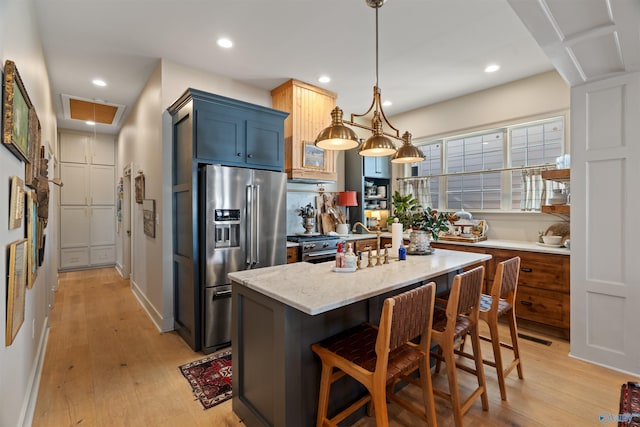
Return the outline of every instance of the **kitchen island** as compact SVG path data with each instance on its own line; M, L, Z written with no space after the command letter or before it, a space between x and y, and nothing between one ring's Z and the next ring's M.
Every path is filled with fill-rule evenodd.
M321 369L319 361L310 349L311 344L365 321L377 323L385 298L431 281L436 281L438 292L445 292L449 289L453 276L467 266L489 260L491 255L437 249L431 256L408 256L406 261L389 260L389 264L368 268L365 259L362 264L363 269L353 273L337 273L332 271L333 263L310 264L302 262L228 274L233 283L232 343L233 347L233 410L247 426L311 426L315 424L318 390ZM364 392L360 386L344 377L332 389L330 412Z

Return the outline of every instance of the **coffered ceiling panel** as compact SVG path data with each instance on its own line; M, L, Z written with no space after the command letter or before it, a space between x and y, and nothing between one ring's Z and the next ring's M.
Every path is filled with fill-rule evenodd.
M587 82L614 76L621 73L640 71L640 1L636 0L508 0L510 5L543 49L561 75L573 86Z
M599 76L625 71L623 60L621 56L621 51L618 42L617 34L613 32L596 37L590 38L574 44L569 50L573 53L576 61L576 65L582 70L585 80L596 78Z
M589 30L603 26L610 25L614 23L610 12L609 1L605 0L546 0L541 3L546 5L549 12L562 34L564 39Z

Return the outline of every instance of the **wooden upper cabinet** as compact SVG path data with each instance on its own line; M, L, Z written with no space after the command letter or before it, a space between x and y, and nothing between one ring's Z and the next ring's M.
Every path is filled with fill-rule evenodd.
M318 133L331 123L331 110L336 106L336 95L329 91L292 79L271 91L273 108L290 113L284 124L285 154L285 170L290 180L307 181L337 181L335 162L336 153L332 151L319 149L313 145Z

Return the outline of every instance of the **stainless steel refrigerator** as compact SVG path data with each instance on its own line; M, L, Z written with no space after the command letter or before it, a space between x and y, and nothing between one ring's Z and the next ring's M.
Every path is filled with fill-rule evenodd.
M206 164L203 168L204 198L202 202L205 225L204 242L201 243L204 286L203 311L203 352L210 353L231 343L231 286L227 273L286 263L286 174L278 172Z

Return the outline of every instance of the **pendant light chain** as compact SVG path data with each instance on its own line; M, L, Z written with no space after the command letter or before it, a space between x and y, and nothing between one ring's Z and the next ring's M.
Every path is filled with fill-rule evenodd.
M379 73L379 56L378 51L379 53L378 30L378 24L379 26L378 16L379 6L374 10L376 11L375 16L376 16L375 39L375 44L376 54L375 58L376 62L376 87L379 88L379 77L378 79Z

